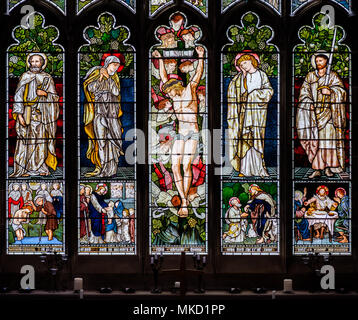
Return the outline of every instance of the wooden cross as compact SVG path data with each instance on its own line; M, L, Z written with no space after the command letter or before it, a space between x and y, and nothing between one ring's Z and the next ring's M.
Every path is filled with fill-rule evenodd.
M185 294L187 290L187 274L194 275L204 274L203 270L187 269L186 270L185 252L183 251L181 252L180 269L171 269L163 270L162 273L171 275L178 276L180 280L180 295L185 295Z

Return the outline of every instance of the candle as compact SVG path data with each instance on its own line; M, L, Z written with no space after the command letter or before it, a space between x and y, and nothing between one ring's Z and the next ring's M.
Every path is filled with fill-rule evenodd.
M155 255L155 261L159 260L158 259L158 257L156 253Z
M152 255L151 258L150 262L153 266L154 263L154 259Z
M82 289L80 289L80 299L83 299L84 295L84 290Z
M74 291L81 291L79 290L83 289L83 279L81 278L74 278Z
M206 256L203 256L203 263L206 264Z
M284 279L284 287L283 292L288 293L292 292L292 279Z
M176 288L180 288L180 282L177 281L177 283L176 281L174 287Z

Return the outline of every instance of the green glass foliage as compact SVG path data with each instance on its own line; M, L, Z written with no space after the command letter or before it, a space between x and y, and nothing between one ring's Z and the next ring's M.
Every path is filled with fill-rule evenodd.
M92 2L97 1L95 0L85 0L83 1L77 0L77 13L81 11L81 10Z
M65 11L65 0L51 0L49 1L53 3L63 11Z
M273 36L273 30L268 26L263 26L259 27L259 18L254 12L248 12L241 18L241 26L234 25L229 28L227 32L227 36L233 42L223 47L223 69L224 77L230 77L236 75L237 71L234 64L235 58L238 53L246 51L258 54L261 63L259 67L261 69L270 77L274 76L278 77L278 50L276 46L269 43Z
M149 1L150 9L150 15L153 15L159 10L163 7L172 2L174 1L171 0L166 0L165 3L162 3L158 5L157 3L156 5L157 1L153 1L151 0Z
M307 73L314 70L311 64L311 58L313 54L320 50L330 53L332 49L332 45L334 34L334 28L337 28L332 65L332 70L338 73L341 78L348 78L350 74L350 50L348 46L340 43L345 39L345 33L343 28L339 26L329 29L322 24L322 20L325 16L324 14L318 13L313 17L313 26L304 26L300 29L298 34L303 43L298 45L294 49L294 73L295 77L305 77Z
M129 29L124 26L115 27L116 22L114 16L107 12L100 15L98 19L98 27L90 26L85 29L84 33L84 37L89 44L83 45L80 49L80 75L85 76L89 69L100 65L103 54L108 53L122 53L125 58L125 65L123 70L121 71L120 76L133 76L134 68L134 51L133 47L125 43L130 35Z
M206 17L207 14L207 10L208 12L207 5L207 0L186 0L186 2L200 10Z
M18 43L11 45L8 49L8 68L9 76L13 76L18 77L27 70L26 61L28 53L35 52L45 53L48 58L48 63L45 71L49 73L54 77L62 77L63 71L63 47L55 43L56 39L58 38L59 32L55 26L44 27L45 20L41 13L34 13L34 27L27 29L20 25L13 30L13 38Z

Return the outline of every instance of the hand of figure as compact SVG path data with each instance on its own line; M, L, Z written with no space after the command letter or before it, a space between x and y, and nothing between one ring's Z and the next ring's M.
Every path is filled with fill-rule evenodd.
M323 88L322 90L322 94L327 95L331 95L331 90L326 88Z
M38 96L45 96L46 97L48 95L47 92L41 89L37 89L36 93L37 93Z
M200 58L204 57L204 55L205 51L203 47L199 46L198 45L195 49L197 53Z
M315 108L313 104L311 104L310 107L311 110L313 111Z
M25 121L22 115L20 114L19 113L18 117L20 124L25 127L26 125Z
M248 212L249 206L250 205L246 205L244 208L244 211L247 212Z
M158 50L155 50L152 54L153 57L156 58L161 58L161 55Z
M102 81L103 79L104 76L107 80L109 77L109 75L107 69L103 68L101 68L100 72L100 76L99 81Z

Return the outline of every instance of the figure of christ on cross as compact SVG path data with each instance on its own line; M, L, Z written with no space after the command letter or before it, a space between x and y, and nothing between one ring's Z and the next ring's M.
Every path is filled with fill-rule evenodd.
M188 195L192 180L192 164L200 138L198 123L198 107L196 91L203 73L204 67L204 55L205 51L203 47L197 46L195 49L198 55L199 61L194 75L185 88L179 79L168 79L167 73L165 69L163 60L158 50L153 51L153 57L159 59L159 69L160 77L163 83L162 91L172 99L174 112L178 121L178 133L173 144L172 151L172 168L175 184L181 198L181 206L178 212L179 217L188 217L188 208L189 202L195 198L196 194L192 195ZM183 166L184 178L181 173L181 163Z

